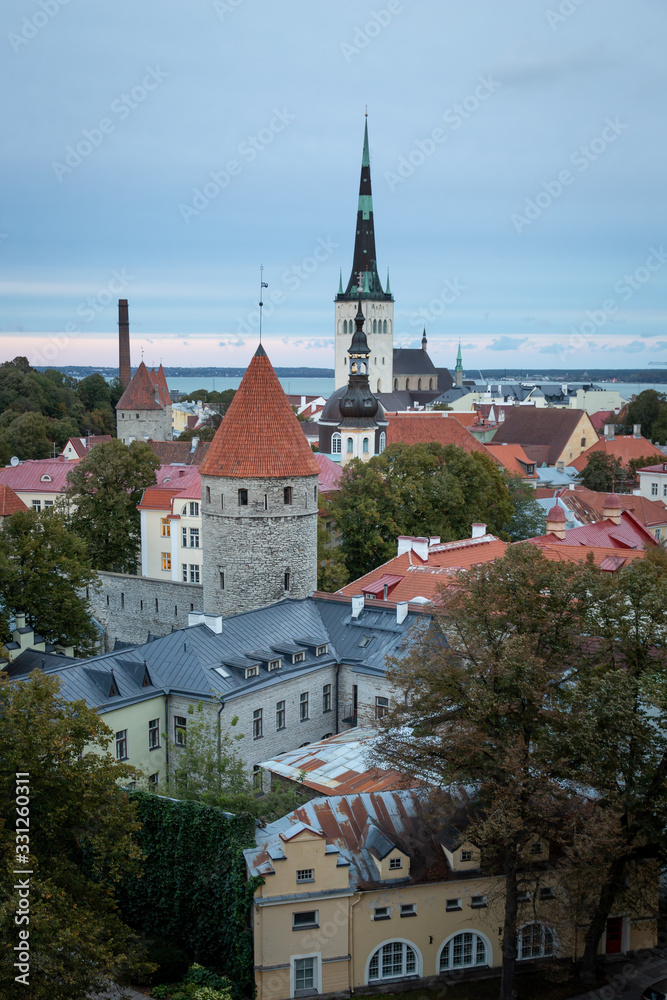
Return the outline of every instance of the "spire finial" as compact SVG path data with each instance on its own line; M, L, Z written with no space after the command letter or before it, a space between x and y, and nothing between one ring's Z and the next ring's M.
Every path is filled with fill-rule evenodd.
M263 282L263 265L260 265L260 290L259 313L259 342L261 346L262 334L262 320L263 298L263 289L268 287L268 283Z
M365 108L365 116L367 119L368 115L368 106L366 103Z

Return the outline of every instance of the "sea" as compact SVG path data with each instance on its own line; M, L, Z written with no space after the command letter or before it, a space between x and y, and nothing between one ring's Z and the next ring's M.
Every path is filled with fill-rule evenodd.
M169 388L187 395L195 392L199 389L221 391L238 388L242 376L232 377L168 377L167 381ZM279 378L284 390L288 395L301 395L329 397L334 392L334 378ZM667 384L607 382L594 383L605 390L617 390L625 400L647 389L654 389L659 392L667 392ZM539 382L544 387L552 385L558 389L562 383ZM497 380L492 380L491 385L498 385Z

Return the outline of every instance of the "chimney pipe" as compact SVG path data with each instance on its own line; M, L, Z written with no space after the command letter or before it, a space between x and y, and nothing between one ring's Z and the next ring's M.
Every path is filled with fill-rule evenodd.
M408 602L398 602L396 608L397 624L401 624L407 616L408 612Z
M633 437L636 438L641 438L641 424L634 424L633 427Z
M555 504L547 514L546 529L546 534L553 534L560 539L564 540L566 537L566 529L567 525L565 512L560 505Z
M354 618L358 618L360 614L364 607L365 600L363 594L361 595L357 595L352 597L352 607L351 616L354 620Z
M487 525L484 523L472 523L472 539L479 538L486 534Z
M615 424L604 424L604 434L605 440L610 441L615 441Z
M119 351L119 380L122 386L126 387L131 380L130 346L129 333L128 300L121 298L118 302Z

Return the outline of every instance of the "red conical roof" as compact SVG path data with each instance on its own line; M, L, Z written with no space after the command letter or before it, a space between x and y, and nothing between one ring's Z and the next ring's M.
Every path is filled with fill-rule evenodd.
M116 409L125 410L138 410L163 409L163 405L156 397L156 388L144 362L142 361L136 371L116 406Z
M253 357L200 467L200 475L237 477L241 478L264 477L318 476L319 467L265 351L261 344Z

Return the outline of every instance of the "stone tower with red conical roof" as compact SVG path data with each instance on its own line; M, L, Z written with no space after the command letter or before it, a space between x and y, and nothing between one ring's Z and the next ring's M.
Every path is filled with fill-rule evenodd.
M203 571L204 611L226 615L262 607L287 597L303 598L316 589L317 575L318 465L266 353L260 344L201 465L203 547L205 552Z

